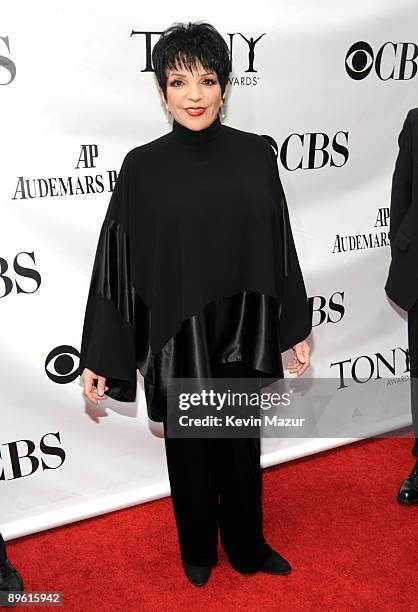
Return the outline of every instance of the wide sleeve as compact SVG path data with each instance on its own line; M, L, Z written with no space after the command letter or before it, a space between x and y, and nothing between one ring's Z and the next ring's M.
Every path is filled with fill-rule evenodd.
M269 156L275 185L275 191L278 202L280 222L282 263L282 272L280 316L280 341L281 351L284 352L308 337L312 328L312 314L306 291L304 280L300 266L292 231L287 203L279 173L276 155L267 137L263 136L263 140L268 143Z
M388 235L392 246L401 221L411 202L412 184L412 159L411 140L410 119L411 111L409 111L406 117L402 128L398 138L398 143L399 149L396 161L392 180L390 212L390 227Z
M129 226L130 179L128 154L124 159L113 190L110 201L100 232L94 260L84 319L80 353L80 375L86 367L98 375L106 377L106 385L110 387L106 395L120 401L135 402L137 385L137 367L136 362L133 317L134 294L131 279L132 262L130 245Z
M280 342L282 353L309 336L312 328L312 315L306 291L304 280L300 266L293 236L285 194L281 186L280 203L282 218L283 270L282 299L280 314Z

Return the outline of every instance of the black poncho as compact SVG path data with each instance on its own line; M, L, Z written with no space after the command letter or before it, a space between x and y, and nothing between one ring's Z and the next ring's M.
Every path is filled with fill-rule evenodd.
M124 158L100 233L86 308L81 348L80 374L86 367L107 379L108 396L121 401L135 401L137 385L137 369L143 374L148 414L153 421L163 421L165 410L168 377L253 377L282 378L283 374L281 353L308 336L311 329L311 314L291 230L285 197L279 176L275 152L263 136L222 125L218 117L209 127L199 131L190 130L174 120L172 131L146 144L133 148Z

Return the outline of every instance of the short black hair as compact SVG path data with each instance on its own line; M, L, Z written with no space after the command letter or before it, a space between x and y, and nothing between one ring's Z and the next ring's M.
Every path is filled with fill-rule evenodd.
M231 59L229 49L224 39L213 25L205 22L183 23L178 22L173 24L163 32L152 50L152 61L157 80L166 98L167 74L170 68L175 69L182 65L191 70L197 67L197 63L201 64L206 71L212 71L216 73L220 83L222 94L225 90L229 73L231 72Z

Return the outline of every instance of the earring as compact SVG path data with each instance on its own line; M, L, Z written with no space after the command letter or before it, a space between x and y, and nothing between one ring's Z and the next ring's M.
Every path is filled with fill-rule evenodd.
M170 122L170 113L168 105L166 105L166 123L169 124Z
M220 109L219 109L221 113L221 119L223 120L225 117L224 107L224 103L222 101L221 105Z

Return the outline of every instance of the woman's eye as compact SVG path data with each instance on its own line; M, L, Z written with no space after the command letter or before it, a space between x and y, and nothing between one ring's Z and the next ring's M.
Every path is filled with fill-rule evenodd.
M209 84L209 86L216 84L216 80L212 79L208 78L210 79L205 79L203 82L207 84ZM177 87L177 83L182 84L182 81L178 79L176 79L170 82L171 87L172 86Z

